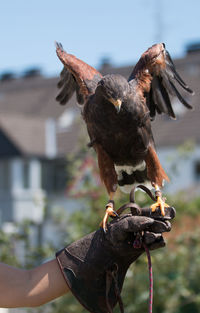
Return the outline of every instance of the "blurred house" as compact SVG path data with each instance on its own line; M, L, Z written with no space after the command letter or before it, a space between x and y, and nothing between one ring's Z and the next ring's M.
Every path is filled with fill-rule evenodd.
M66 156L78 147L79 136L80 128L78 110L77 106L59 107L55 101L57 78L47 79L40 76L30 76L17 79L4 78L0 84L0 190L0 218L1 222L10 221L19 221L25 218L30 218L37 223L41 222L43 218L43 214L46 198L54 205L64 205L65 201L66 182L67 178L66 167Z
M57 91L56 85L59 78L44 78L33 70L23 77L17 79L10 73L3 75L0 84L0 210L0 222L11 221L18 221L24 218L31 218L39 224L43 218L43 211L46 197L52 206L66 206L67 156L79 148L79 144L86 135L84 124L80 118L79 108L75 104L75 96L70 102L68 106L59 106L55 100ZM166 191L172 192L197 186L200 181L200 140L199 123L200 119L199 96L200 74L200 47L190 45L184 58L175 60L176 67L182 77L196 93L189 101L195 106L195 111L189 111L178 103L174 103L177 114L177 121L170 120L166 116L159 117L152 123L155 141L161 162L171 178L171 183L166 187ZM131 72L132 66L113 68L107 61L100 70L103 74L112 73L120 73L127 78ZM181 145L187 141L186 151L176 148Z

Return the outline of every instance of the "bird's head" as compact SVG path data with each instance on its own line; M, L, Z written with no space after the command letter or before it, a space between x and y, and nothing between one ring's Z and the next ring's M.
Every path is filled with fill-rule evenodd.
M99 81L97 89L101 94L104 98L106 98L109 102L113 104L118 113L119 113L123 102L127 95L129 90L129 85L127 81L123 76L114 74L110 74L112 75L107 75L105 76Z

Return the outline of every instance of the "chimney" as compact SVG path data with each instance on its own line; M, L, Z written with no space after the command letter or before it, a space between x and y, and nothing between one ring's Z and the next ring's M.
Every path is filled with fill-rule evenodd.
M7 72L3 72L0 77L0 79L2 82L7 81L11 81L16 78L15 75L15 73L9 71Z
M40 68L39 68L34 67L30 68L24 71L24 72L22 76L24 78L36 78L41 76L41 72Z
M188 55L189 54L200 53L200 41L196 41L198 42L189 43L186 47L186 51Z

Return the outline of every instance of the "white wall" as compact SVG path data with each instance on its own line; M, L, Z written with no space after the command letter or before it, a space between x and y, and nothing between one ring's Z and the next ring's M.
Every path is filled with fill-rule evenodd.
M9 313L9 309L8 309L4 308L6 309L0 308L0 313Z
M161 148L157 149L158 155L162 165L164 168L170 179L170 183L165 182L165 191L171 193L175 193L182 190L192 187L196 183L195 170L195 165L196 161L200 160L200 147L197 146L193 151L184 158L180 156L180 154L177 147Z
M26 189L24 186L23 159L16 158L11 161L11 191L13 206L13 217L14 221L18 222L24 219L30 219L37 223L41 223L43 219L43 215L45 200L46 195L41 188L41 166L40 161L36 159L32 159L28 160L28 186Z

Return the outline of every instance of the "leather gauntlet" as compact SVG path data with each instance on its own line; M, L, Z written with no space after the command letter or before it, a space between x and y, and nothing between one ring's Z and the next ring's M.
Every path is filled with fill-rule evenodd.
M170 231L172 225L167 221L156 220L146 216L134 216L127 214L115 219L108 224L108 229L106 233L101 228L75 242L56 253L57 260L67 283L70 289L74 295L87 310L94 313L102 313L111 312L118 301L122 312L123 306L120 295L126 273L131 263L135 261L144 251L142 245L138 248L134 248L134 244L139 234L150 250L165 246L165 244L162 236L162 232ZM168 208L169 212L172 209Z

